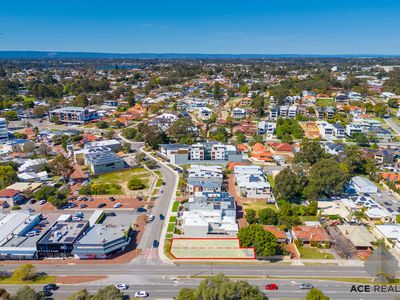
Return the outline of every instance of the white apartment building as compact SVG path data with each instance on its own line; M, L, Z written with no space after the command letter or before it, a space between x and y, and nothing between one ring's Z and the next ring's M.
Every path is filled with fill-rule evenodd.
M2 118L0 118L0 139L1 141L8 140L8 128L6 119Z

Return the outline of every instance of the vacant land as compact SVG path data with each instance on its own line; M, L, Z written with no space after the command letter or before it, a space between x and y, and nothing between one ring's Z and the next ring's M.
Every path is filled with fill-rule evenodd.
M155 177L155 175L148 171L144 168L136 168L132 169L115 172L104 174L94 177L93 177L92 181L95 185L96 183L105 184L115 184L121 187L119 191L116 190L116 194L121 193L132 196L136 196L139 192L144 194L148 192L149 187L152 181ZM146 185L145 189L138 191L132 191L128 189L127 184L131 178L139 178Z
M240 248L239 239L226 239L211 238L207 239L173 239L172 242L171 253L175 258L182 259L255 259L254 249L250 248Z
M277 211L277 206L276 208L275 204L269 204L264 201L266 200L250 200L252 201L244 202L242 203L243 207L243 210L250 209L252 209L258 211L262 209L269 208L275 210L273 211Z
M316 102L318 106L323 107L333 106L334 102L335 101L331 98L326 98L328 99L317 99Z

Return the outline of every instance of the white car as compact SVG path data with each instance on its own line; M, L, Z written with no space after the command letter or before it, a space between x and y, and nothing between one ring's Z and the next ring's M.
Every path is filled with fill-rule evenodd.
M39 205L42 205L46 203L46 200L42 199L44 200L40 200L39 203Z
M115 287L120 290L126 290L130 287L126 284L125 284L119 283L121 284L116 284Z
M114 208L118 208L122 206L121 203L117 202L119 203L117 203L113 206Z
M138 298L145 298L149 296L149 293L146 291L138 291L135 293L135 297Z
M389 190L388 189L387 193L389 196L393 196L393 192Z

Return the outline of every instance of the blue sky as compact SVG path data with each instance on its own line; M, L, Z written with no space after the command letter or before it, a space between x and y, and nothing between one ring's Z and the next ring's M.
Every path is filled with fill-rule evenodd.
M38 0L4 0L0 6L0 50L35 50L134 53L142 52L163 53L169 52L180 53L244 53L283 54L287 53L310 54L400 54L400 1L396 0L260 0L235 1L216 0L156 1L120 0L111 1L71 0Z

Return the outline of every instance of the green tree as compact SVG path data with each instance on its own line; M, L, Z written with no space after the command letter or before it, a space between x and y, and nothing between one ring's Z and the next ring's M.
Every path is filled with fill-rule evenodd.
M68 158L61 154L60 154L51 161L50 168L53 174L55 175L62 176L63 180L67 180L72 173L73 173L74 169L70 162Z
M258 117L262 117L264 115L265 107L264 109L265 101L264 99L260 94L253 99L251 104L252 108L254 108L257 112Z
M124 299L124 294L118 289L115 286L109 285L97 291L97 293L90 297L90 300L120 300Z
M230 281L226 276L222 274L217 274L219 275L209 277L200 282L199 286L195 289L183 288L179 293L176 299L179 300L196 300L200 299L217 300L265 300L265 295L256 287L251 286L248 282L244 281Z
M274 194L277 199L282 199L293 200L302 196L303 189L306 184L306 178L298 173L297 170L292 169L289 167L287 167L277 174L275 179Z
M365 134L361 132L356 132L351 135L352 140L358 144L358 145L363 146L368 146L369 144L369 140L366 134Z
M297 163L307 163L311 165L312 165L319 161L326 156L324 149L321 147L318 141L305 139L306 140L303 140L300 146L301 150L297 153L295 155L294 161Z
M37 275L36 269L34 265L30 264L23 264L16 268L13 272L13 277L23 281L33 280Z
M258 215L260 224L269 225L276 225L278 221L278 215L276 211L270 208L266 208L258 211Z
M193 130L193 125L190 119L186 117L183 117L178 119L172 124L168 130L168 136L173 140L179 143L181 143L184 138L186 142L191 140L193 144L194 141L194 137L195 137Z
M126 101L128 102L129 106L134 106L136 103L133 91L131 90L130 89L126 97Z
M96 127L100 129L103 129L108 128L108 125L106 121L100 121L96 122Z
M141 179L134 177L129 180L127 185L130 190L140 190L145 188L145 185Z
M0 299L3 300L10 300L11 298L10 294L3 288L0 288Z
M23 287L19 288L15 296L12 297L13 300L34 300L45 299L41 297L37 294L34 289L33 289L28 286L21 286Z
M222 96L221 87L219 82L217 80L214 84L213 93L215 99L220 99Z
M257 214L255 210L253 209L246 209L245 212L245 217L248 224L253 224L257 223L258 219L257 221Z
M316 199L321 196L331 196L339 193L343 190L345 183L349 180L349 175L340 165L333 157L328 159L324 159L314 164L311 168L309 174L309 182L307 187L305 191L307 196L308 196L312 199Z
M69 296L67 300L90 300L90 296L89 292L85 289L83 289Z
M307 294L306 296L306 300L329 300L329 297L325 296L323 292L320 290L316 288L312 288Z
M126 138L126 139L130 139L135 140L135 138L136 138L138 134L138 130L136 128L128 127L130 128L126 128L122 130L122 136Z
M395 98L392 98L388 100L388 106L392 108L397 108L399 107L398 102L399 101Z
M257 256L269 256L277 254L277 246L278 246L276 237L271 233L263 229L261 225L256 224L252 224L247 227L240 228L238 233L238 237L240 241L240 245L243 247L254 247Z
M7 165L0 165L0 189L3 189L8 186L14 183L18 180L17 173L11 166Z

